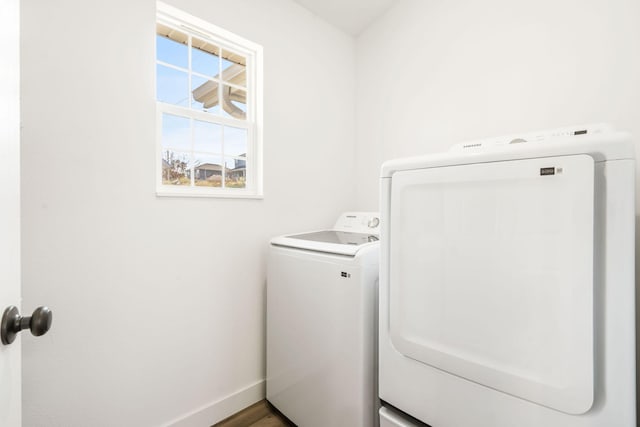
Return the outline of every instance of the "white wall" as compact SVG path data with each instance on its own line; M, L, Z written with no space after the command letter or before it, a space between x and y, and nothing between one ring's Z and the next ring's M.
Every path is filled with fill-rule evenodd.
M235 404L207 406L246 387L259 396L265 372L264 351L264 315L265 257L268 239L274 235L332 225L340 211L355 208L352 170L354 166L354 41L289 0L174 0L169 3L264 46L265 66L265 196L264 200L161 198L155 196L154 82L155 4L153 0L95 2L79 0L22 1L22 47L23 311L29 311L42 304L50 305L55 316L51 332L42 338L24 337L24 426L148 426L164 424L205 407L205 415L193 424L214 422Z
M640 3L636 0L543 0L535 1L487 0L482 2L467 0L398 0L396 5L358 38L356 46L357 88L356 98L358 174L358 204L360 209L376 209L378 201L377 179L380 164L387 159L447 150L454 143L465 140L591 122L610 122L617 128L630 131L640 139Z

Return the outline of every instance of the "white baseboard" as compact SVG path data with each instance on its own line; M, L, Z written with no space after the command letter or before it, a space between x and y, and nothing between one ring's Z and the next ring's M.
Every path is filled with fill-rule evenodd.
M265 398L265 381L261 380L215 402L197 409L165 424L165 427L208 427L224 419Z

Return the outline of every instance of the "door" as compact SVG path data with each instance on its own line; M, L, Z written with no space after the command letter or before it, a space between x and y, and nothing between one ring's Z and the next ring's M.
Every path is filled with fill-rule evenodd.
M9 305L20 306L20 179L19 155L20 151L19 136L20 131L19 78L19 0L0 0L0 86L0 158L2 162L0 172L0 315ZM20 337L12 345L0 345L0 425L10 427L21 426L21 364Z
M389 330L394 347L406 357L448 373L514 396L570 414L583 414L591 408L593 401L593 246L594 160L587 154L445 167L398 172L394 175L391 196L389 278Z

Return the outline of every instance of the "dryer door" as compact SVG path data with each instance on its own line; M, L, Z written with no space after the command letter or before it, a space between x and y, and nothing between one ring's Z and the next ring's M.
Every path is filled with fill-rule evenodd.
M390 253L389 326L393 345L405 356L452 374L517 397L571 414L580 414L589 410L593 402L593 248L594 160L588 155L567 156L444 167L398 172L392 178L389 243Z

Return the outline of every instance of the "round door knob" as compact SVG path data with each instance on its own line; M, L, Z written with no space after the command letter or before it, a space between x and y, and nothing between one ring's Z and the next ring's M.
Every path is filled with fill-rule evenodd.
M34 336L39 336L43 335L50 329L52 322L52 311L47 307L38 307L31 316L20 317L19 310L14 306L9 306L4 312L0 325L0 338L3 344L7 345L12 343L15 340L17 333L24 329L29 329Z
M46 306L42 306L37 308L32 315L28 326L31 332L35 336L41 336L45 334L50 328L52 323L52 313L50 309Z

